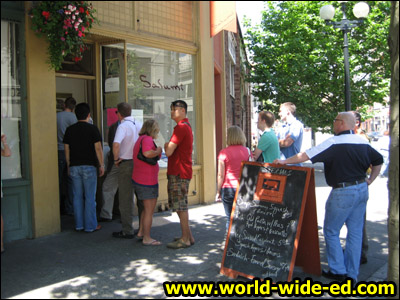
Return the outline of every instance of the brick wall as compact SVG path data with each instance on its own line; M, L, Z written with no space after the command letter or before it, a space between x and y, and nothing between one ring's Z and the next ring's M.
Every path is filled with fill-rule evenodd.
M241 41L239 32L233 35L236 41L235 54L236 52L236 60L234 78L234 98L230 93L231 84L230 81L230 68L232 59L229 53L229 34L226 30L224 33L225 45L225 65L226 87L226 109L227 127L234 125L236 125L242 128L248 141L248 146L251 146L251 113L250 92L248 89L249 85L244 82L244 74L242 74L240 64L240 45Z

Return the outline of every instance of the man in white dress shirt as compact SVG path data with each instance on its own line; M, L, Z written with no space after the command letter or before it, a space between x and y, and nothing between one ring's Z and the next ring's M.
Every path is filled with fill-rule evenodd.
M121 217L122 231L116 232L113 233L113 237L131 239L134 237L133 218L134 207L133 188L131 180L133 169L133 148L138 138L138 134L142 126L141 122L134 119L131 115L131 105L124 102L117 105L117 113L118 117L121 122L117 129L113 144L114 164L119 168L118 173L119 201L119 206Z

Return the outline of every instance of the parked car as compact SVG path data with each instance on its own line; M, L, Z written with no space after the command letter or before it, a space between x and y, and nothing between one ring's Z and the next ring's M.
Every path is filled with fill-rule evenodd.
M380 132L376 132L377 131L373 132L370 132L366 134L373 140L371 141L378 141L381 136L382 138L382 134Z

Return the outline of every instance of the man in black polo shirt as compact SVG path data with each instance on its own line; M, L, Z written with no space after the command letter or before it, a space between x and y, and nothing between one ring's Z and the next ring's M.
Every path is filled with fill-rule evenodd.
M104 167L101 135L98 129L95 125L89 124L90 116L90 108L88 104L84 103L80 103L75 107L75 112L78 122L68 127L65 133L63 141L64 145L67 165L72 181L72 190L75 225L75 230L80 231L93 232L98 230L102 227L97 223L96 210L96 205L97 167L99 167L99 176L104 176Z
M296 164L310 159L312 163L323 162L326 180L332 190L326 203L325 211L324 232L329 270L323 272L323 276L340 281L348 277L357 280L359 270L362 239L363 223L368 197L368 187L379 174L383 161L382 155L370 146L369 142L358 135L352 133L355 126L355 118L352 112L341 112L334 120L334 128L335 135L319 145L284 160L275 160L274 163L285 164ZM346 239L346 248L342 251L339 237L340 231L345 223L348 231ZM365 179L366 170L372 165L370 177Z

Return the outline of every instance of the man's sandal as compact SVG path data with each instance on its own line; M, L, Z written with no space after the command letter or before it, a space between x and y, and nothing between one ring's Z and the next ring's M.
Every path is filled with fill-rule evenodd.
M191 246L192 245L189 245L185 244L183 240L181 239L179 239L175 241L167 244L167 248L176 249L187 248Z
M182 237L178 237L174 238L174 241L180 240L181 238ZM192 247L195 243L196 242L192 241L194 242L190 241Z

